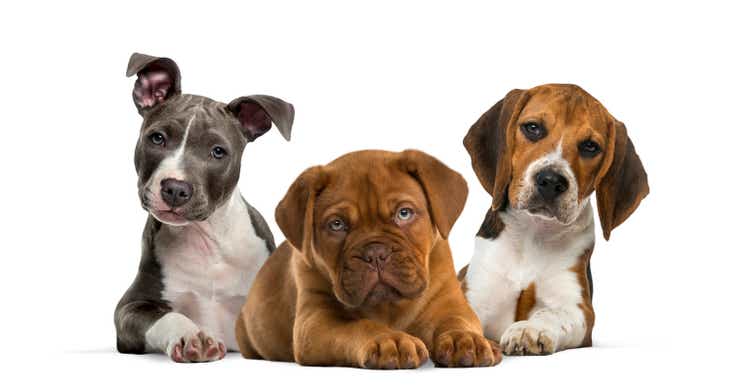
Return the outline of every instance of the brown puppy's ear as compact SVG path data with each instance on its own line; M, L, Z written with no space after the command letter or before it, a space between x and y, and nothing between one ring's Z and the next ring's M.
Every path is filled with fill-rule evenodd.
M127 77L137 74L138 77L133 88L132 96L138 111L142 116L145 111L161 103L170 97L181 93L181 78L180 71L176 63L172 59L161 57L155 57L138 53L133 53L130 58L126 72Z
M402 154L402 161L404 169L420 183L427 197L430 215L435 225L443 238L447 239L451 229L464 207L468 193L468 187L462 176L435 158L423 152L416 150L405 150Z
M295 180L275 210L275 218L279 227L289 242L300 252L307 252L312 235L314 202L317 195L325 186L323 169L320 165L307 169Z
M227 110L235 116L239 121L243 129L243 133L250 143L268 131L273 123L288 142L291 137L291 130L294 118L295 111L293 105L273 96L261 95L252 95L235 99L227 105Z
M486 191L493 196L492 209L496 210L505 206L507 202L507 188L511 180L511 159L513 150L515 123L520 112L528 99L527 94L525 90L514 89L486 112L472 125L465 137L463 142L472 160L472 166L480 182Z
M609 142L603 166L603 172L595 187L599 217L604 237L608 241L612 230L623 222L635 211L641 200L649 194L649 187L646 173L642 164L628 135L624 124L614 119L610 123Z

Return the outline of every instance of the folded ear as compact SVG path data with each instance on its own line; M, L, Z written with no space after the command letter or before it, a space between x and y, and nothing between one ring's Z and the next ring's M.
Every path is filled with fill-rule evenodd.
M473 168L480 182L486 191L493 196L492 209L496 210L505 206L507 202L507 188L511 180L511 159L513 150L515 123L520 112L528 98L525 90L514 89L481 116L471 127L465 137L463 143L471 157Z
M176 63L172 59L161 57L155 57L138 53L133 53L130 58L126 73L127 78L137 74L137 78L133 89L132 96L138 112L142 115L146 111L161 103L170 97L181 93L181 78L180 71Z
M401 161L405 170L420 183L428 201L430 215L442 237L447 238L452 227L463 210L468 194L468 187L462 176L457 172L451 169L437 159L423 152L416 150L404 150Z
M596 192L599 217L604 237L607 241L612 230L623 222L635 211L642 199L648 195L649 191L647 175L642 164L628 135L624 124L613 119L610 125L609 145L606 152L610 154L605 156L605 171L595 188Z
M325 175L321 166L316 166L307 169L295 180L275 210L275 218L279 227L289 242L300 252L307 252L312 239L313 217L314 204L317 196L323 189L325 185Z
M264 95L252 95L238 98L228 104L227 109L239 120L246 138L251 142L265 133L271 128L271 124L274 123L284 138L289 141L291 137L291 130L295 113L293 105L275 97Z

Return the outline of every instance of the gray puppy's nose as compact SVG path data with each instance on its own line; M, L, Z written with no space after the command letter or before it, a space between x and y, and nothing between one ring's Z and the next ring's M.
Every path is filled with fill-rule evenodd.
M161 196L166 204L172 207L178 207L188 202L192 196L193 192L193 188L191 184L187 182L170 178L161 181Z
M537 191L547 202L555 199L567 190L569 185L568 180L563 175L548 169L542 169L535 177Z

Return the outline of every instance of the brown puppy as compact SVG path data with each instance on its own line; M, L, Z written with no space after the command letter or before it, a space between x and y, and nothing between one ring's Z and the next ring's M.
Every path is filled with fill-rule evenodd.
M258 274L236 324L236 335L243 357L296 362L305 365L332 365L374 368L417 368L430 356L440 366L491 366L501 359L498 347L483 337L480 323L461 292L447 239L449 231L463 209L468 189L463 177L436 159L420 151L408 150L401 153L369 150L346 154L327 165L309 168L298 177L276 209L276 219L287 240L270 257Z
M492 204L477 235L474 257L460 275L467 298L483 322L485 336L499 341L506 354L547 354L569 348L590 346L594 317L592 302L593 287L589 261L594 245L594 212L588 198L596 191L598 211L605 239L609 239L611 231L631 215L649 191L647 176L624 125L613 117L599 101L576 85L548 84L525 90L513 90L477 120L463 140L482 186L493 196Z

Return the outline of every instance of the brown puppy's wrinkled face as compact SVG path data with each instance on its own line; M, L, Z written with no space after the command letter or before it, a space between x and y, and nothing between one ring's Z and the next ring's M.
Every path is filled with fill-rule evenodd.
M429 213L427 201L418 181L404 171L393 166L395 161L376 156L365 163L365 159L348 156L334 162L331 167L327 186L319 195L314 208L313 247L316 261L320 261L330 275L336 297L347 306L367 306L403 298L416 298L427 286L427 259L435 237L435 230Z
M541 86L528 91L530 97L519 113L516 122L511 124L510 131L514 131L514 147L511 158L512 178L508 188L508 202L513 209L523 210L542 218L555 219L562 224L569 224L577 218L594 189L596 177L601 169L610 139L609 134L613 120L599 102L577 86Z
M408 150L398 153L376 150L365 150L346 154L327 165L310 167L296 179L276 209L276 221L289 242L300 253L303 260L323 276L323 290L328 293L328 283L332 292L341 303L349 307L366 307L385 302L416 298L429 286L429 258L433 247L439 239L446 239L465 204L468 188L462 176L432 156L417 150Z

